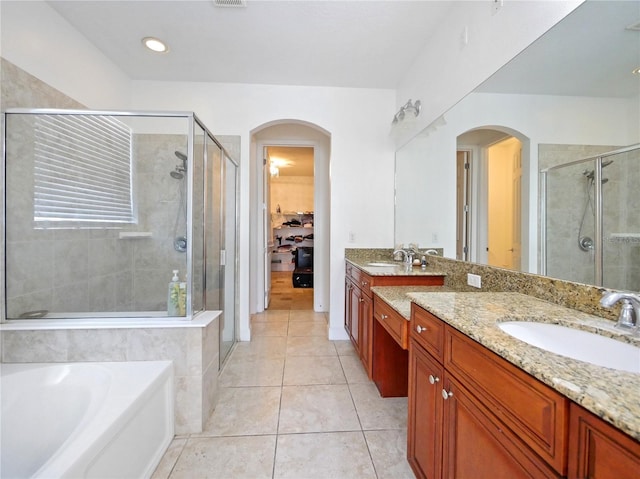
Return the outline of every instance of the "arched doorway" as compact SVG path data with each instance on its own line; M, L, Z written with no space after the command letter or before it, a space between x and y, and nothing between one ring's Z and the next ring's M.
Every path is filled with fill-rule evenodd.
M250 313L262 312L267 304L268 287L270 270L268 257L269 253L268 245L270 234L269 212L267 202L268 184L267 177L269 173L264 156L265 147L308 147L314 149L314 233L314 268L313 309L318 312L329 310L329 207L330 191L329 178L330 134L319 126L306 122L295 120L279 120L262 125L252 130L250 160L251 165L250 180L251 184L250 213L251 223L250 232L251 250L250 273Z
M529 139L513 129L496 126L485 126L466 131L457 137L457 258L521 271L528 264L529 246L529 187Z

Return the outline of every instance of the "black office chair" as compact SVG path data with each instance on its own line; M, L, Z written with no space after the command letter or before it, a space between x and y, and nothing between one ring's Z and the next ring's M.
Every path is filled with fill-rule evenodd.
M297 247L294 254L295 258L295 268L292 275L293 288L313 288L313 247Z

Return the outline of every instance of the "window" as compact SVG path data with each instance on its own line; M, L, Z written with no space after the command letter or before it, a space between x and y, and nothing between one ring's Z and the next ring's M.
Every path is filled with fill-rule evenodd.
M82 115L39 115L36 119L35 129L34 194L34 220L40 228L56 227L69 228L101 226L93 223L134 223L132 193L132 163L131 156L132 134L129 127L113 117Z

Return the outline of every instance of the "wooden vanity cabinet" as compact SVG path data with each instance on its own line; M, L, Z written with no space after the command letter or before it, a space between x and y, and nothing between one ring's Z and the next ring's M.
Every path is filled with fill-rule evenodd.
M365 273L347 263L345 287L345 328L361 360L369 378L372 378L372 363L371 359L372 353L372 323L373 319L371 294L370 287L371 278Z
M567 399L541 383L531 386L530 382L536 380L424 310L413 304L409 356L409 390L408 459L417 477L430 479L471 477L479 479L554 478L563 476L566 470L566 430L568 415Z
M568 472L568 479L637 479L640 475L640 442L636 441L588 411L573 402L570 407L570 420Z
M373 373L374 353L381 357L390 356L391 352L378 349L377 354L374 350L374 311L372 286L412 286L416 285L439 286L444 284L444 276L417 275L399 276L401 275L373 276L368 274L347 261L345 269L345 328L353 344L370 379L373 379ZM394 391L391 396L406 396L407 371L406 344L405 345L405 362L396 364L395 375L402 375L405 384L403 393L399 393L400 389ZM387 368L394 364L393 360L386 364ZM379 366L383 366L384 359L379 359Z

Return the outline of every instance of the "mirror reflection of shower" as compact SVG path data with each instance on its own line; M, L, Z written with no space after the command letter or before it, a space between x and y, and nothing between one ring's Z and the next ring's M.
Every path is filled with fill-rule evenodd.
M585 234L584 235L585 223L588 211L591 210L590 217L595 218L595 211L593 202L592 191L595 181L595 169L584 170L582 174L587 180L585 184L586 195L586 199L578 232L578 245L581 250L585 252L593 251L594 247L594 241L592 237ZM613 163L613 160L604 160L601 164L602 169ZM608 178L602 178L600 182L604 185L609 181Z
M170 176L175 179L180 181L179 188L180 199L176 215L173 234L174 239L173 244L175 250L182 253L186 252L187 248L186 225L186 196L185 191L186 185L184 180L187 169L187 156L183 153L179 151L174 151L175 155L181 162L170 172ZM186 232L180 236L179 232Z

